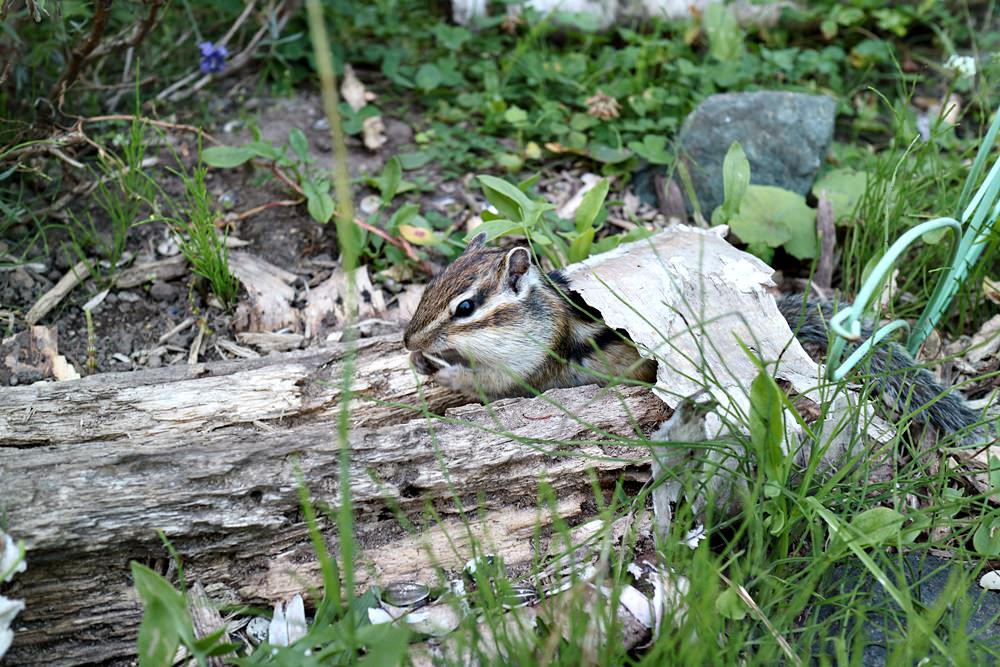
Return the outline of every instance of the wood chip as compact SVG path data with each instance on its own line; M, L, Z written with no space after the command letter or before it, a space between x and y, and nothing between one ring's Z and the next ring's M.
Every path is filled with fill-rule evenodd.
M81 377L64 356L58 354L58 334L56 328L35 325L4 340L0 347L0 386L8 386L12 384L28 384L50 378L61 380L77 379Z
M79 284L86 280L90 275L90 268L87 262L81 260L73 267L58 281L56 285L39 298L25 316L26 322L30 325L36 324L57 305Z
M180 323L161 336L157 341L158 345L162 345L174 336L183 331L195 323L196 319L192 317L188 317Z
M287 328L298 329L300 322L299 311L292 306L297 291L291 286L298 276L245 252L231 252L230 257L230 270L240 281L245 289L248 309L248 321L239 323L244 332L272 332Z
M244 358L258 358L260 355L255 351L247 347L241 346L235 342L227 339L221 339L216 342L216 346L222 350L237 357Z
M324 328L328 329L334 326L342 327L349 317L346 308L348 292L348 282L346 274L341 270L337 270L325 281L309 292L303 315L306 338L313 338L320 336ZM366 267L362 266L355 270L354 279L358 320L382 317L386 311L386 304L381 290L372 285Z
M820 254L816 270L813 277L813 282L819 287L826 290L831 287L834 265L834 258L836 239L835 219L832 204L825 189L819 196L816 217L817 234L820 242Z
M179 254L168 258L144 263L125 270L118 274L115 280L115 286L124 289L136 287L157 280L168 281L182 277L187 274L187 261L183 255Z
M280 351L287 351L300 348L306 339L302 334L292 333L243 332L237 334L237 339L243 344L252 346L265 352Z

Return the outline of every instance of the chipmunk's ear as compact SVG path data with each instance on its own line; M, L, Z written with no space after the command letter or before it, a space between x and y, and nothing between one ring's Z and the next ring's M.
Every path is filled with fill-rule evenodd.
M486 238L487 236L485 232L481 232L474 236L468 243L465 252L470 252L482 249L485 245Z
M518 294L524 286L524 278L531 266L531 261L530 254L527 248L522 246L514 248L507 253L504 262L504 284Z

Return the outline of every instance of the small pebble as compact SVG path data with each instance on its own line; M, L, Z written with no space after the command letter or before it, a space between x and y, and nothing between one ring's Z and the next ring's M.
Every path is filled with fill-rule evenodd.
M151 297L158 301L172 301L176 299L178 294L178 288L171 284L161 280L156 280L151 286L149 292Z
M247 624L245 632L248 638L254 645L258 645L267 639L270 623L269 619L262 617L255 617Z
M134 303L141 300L142 297L138 294L132 291L120 291L118 294L118 298L121 302L128 303Z
M163 362L161 357L158 355L151 355L146 362L146 368L157 368L161 367Z

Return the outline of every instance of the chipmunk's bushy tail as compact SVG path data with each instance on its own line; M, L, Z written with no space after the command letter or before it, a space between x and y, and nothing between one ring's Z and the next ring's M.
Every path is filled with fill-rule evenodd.
M914 416L918 421L929 422L943 435L965 431L976 440L983 439L988 435L983 427L972 428L982 420L979 413L970 408L956 389L942 387L928 370L919 367L906 350L896 343L878 344L865 363L878 392L889 405L901 413L910 410L920 411ZM835 311L833 305L790 293L777 298L778 308L801 343L820 346L825 350L830 339L826 323ZM867 323L863 328L862 339L867 339L873 331ZM848 353L855 348L849 346Z

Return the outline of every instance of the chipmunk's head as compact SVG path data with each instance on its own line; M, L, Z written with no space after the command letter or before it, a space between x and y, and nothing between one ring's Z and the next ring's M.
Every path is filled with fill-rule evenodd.
M485 235L479 234L471 241L465 251L428 285L404 335L404 344L407 349L441 357L453 363L457 355L467 364L516 367L522 359L526 362L544 353L551 337L551 318L546 300L539 298L545 287L539 271L532 263L527 247L504 250L485 247Z

